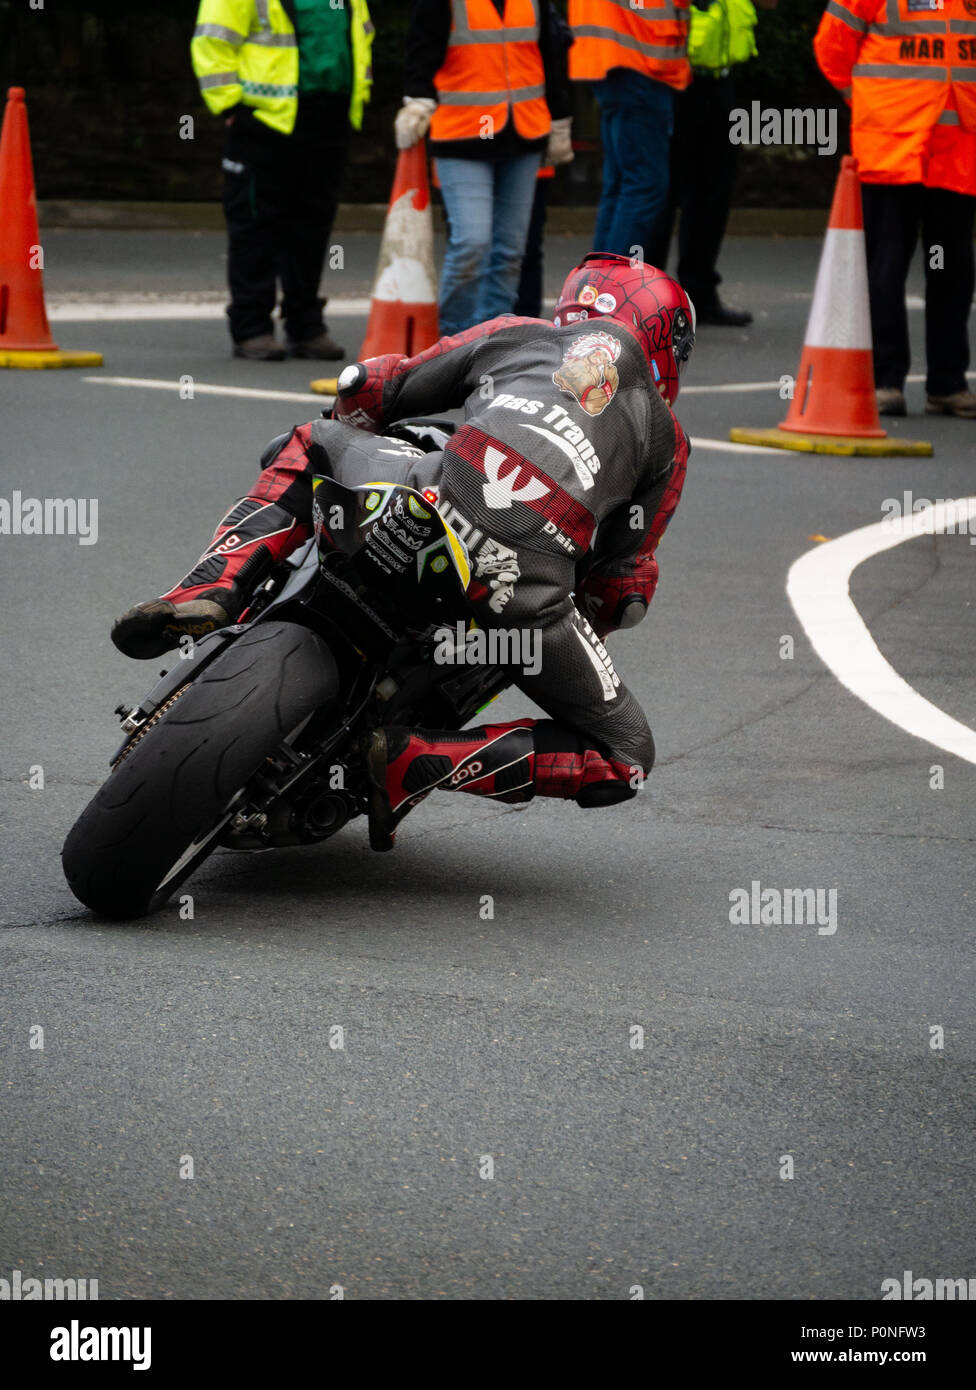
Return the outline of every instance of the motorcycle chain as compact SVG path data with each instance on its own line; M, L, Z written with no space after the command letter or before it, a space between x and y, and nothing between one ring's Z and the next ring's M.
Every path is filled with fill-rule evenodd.
M112 771L118 768L123 761L151 729L174 704L189 687L189 683L182 687L151 716L141 728L137 731L112 765Z

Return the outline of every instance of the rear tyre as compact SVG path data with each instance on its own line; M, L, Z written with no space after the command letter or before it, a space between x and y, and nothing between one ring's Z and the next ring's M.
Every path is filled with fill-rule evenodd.
M211 852L244 787L266 759L316 711L336 700L339 679L331 652L321 637L300 625L269 621L244 634L189 684L123 758L68 834L62 852L63 869L71 891L83 904L105 917L136 918L162 905Z

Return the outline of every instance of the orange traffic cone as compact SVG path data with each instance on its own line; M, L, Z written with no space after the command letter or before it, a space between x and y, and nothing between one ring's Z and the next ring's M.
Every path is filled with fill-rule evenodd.
M423 139L399 154L379 255L366 334L359 356L360 360L390 352L413 356L438 340L437 283L433 251L433 229L425 143ZM336 388L334 377L310 382L311 390L333 395Z
M372 305L360 359L392 352L413 356L438 340L437 300L433 248L433 229L425 141L421 141L399 154L372 294Z
M0 227L0 367L34 368L102 365L102 355L92 352L67 352L59 350L51 334L44 302L42 265L43 255L39 237L36 202L24 88L9 88L0 141L0 205L4 211Z
M731 430L731 440L811 452L846 454L932 454L932 444L890 438L881 426L875 394L871 326L861 197L855 158L848 155L842 159L806 330L801 361L787 418L774 430Z
M793 399L782 429L804 433L883 438L875 394L866 255L860 190L854 157L843 156L821 259Z

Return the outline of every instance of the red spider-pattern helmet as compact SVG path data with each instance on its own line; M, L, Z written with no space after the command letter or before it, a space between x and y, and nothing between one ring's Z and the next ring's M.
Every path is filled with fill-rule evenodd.
M678 283L662 271L643 262L618 254L591 252L567 277L557 302L553 320L557 326L608 317L629 329L640 343L652 375L665 401L672 407L678 395L679 377L695 343L695 311L691 300Z

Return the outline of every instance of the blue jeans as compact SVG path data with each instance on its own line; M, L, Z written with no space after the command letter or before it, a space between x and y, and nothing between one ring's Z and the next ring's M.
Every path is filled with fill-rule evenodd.
M437 157L437 167L448 225L448 240L441 277L439 304L440 331L444 336L513 310L528 233L541 154L537 151L498 162Z
M652 228L667 198L669 183L669 151L673 122L673 89L667 85L628 68L612 68L605 79L593 85L600 108L603 152L603 182L593 249L631 256L633 247L645 248L650 241Z

